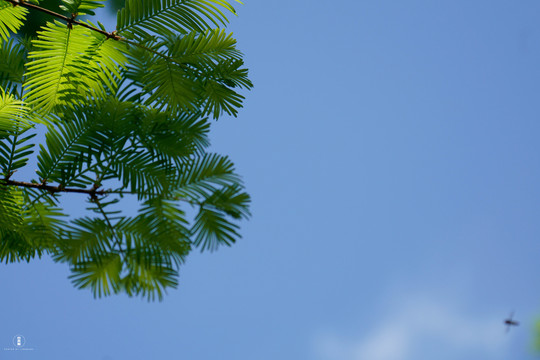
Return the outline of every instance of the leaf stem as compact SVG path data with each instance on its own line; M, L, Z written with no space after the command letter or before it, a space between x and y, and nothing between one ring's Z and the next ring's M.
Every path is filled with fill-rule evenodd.
M109 227L113 237L116 245L118 246L118 250L121 254L125 256L125 252L122 248L122 244L119 238L116 233L115 228L112 224L107 214L104 210L102 205L97 197L94 193L91 197L90 201L97 205L98 208L100 212L103 216L108 226ZM125 257L121 259L125 261Z

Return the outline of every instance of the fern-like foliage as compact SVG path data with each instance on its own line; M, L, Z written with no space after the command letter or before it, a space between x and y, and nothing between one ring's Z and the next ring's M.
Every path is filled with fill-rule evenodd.
M26 61L27 52L25 46L19 42L15 41L15 39L10 39L7 41L0 43L0 59L3 59L0 63L0 87L6 91L4 92L12 92L23 83L24 65Z
M59 5L61 9L71 14L80 15L95 15L95 12L93 10L104 7L103 0L62 0L62 5Z
M79 26L70 28L58 22L48 23L46 28L39 32L39 36L33 43L35 50L29 53L30 61L27 65L25 88L27 100L39 110L46 113L54 109L58 105L68 106L75 102L81 102L89 98L97 99L103 97L107 91L116 86L115 80L120 74L119 65L126 60L119 48L123 44L107 40L106 36L93 32L85 27Z
M241 92L252 87L234 38L219 26L227 23L226 12L235 12L230 3L224 0L127 0L125 8L118 12L116 31L109 32L99 23L78 19L80 15L93 16L95 9L103 5L103 0L63 0L55 21L46 24L35 39L9 37L23 24L28 9L39 12L40 7L13 0L0 0L0 119L0 262L30 261L34 257L49 254L56 261L68 264L72 272L70 279L77 288L88 288L97 297L120 293L161 300L169 287L177 287L180 268L191 249L214 250L223 245L231 245L240 237L238 221L249 217L249 198L231 160L225 156L208 152L210 119L217 119L224 114L236 116L244 98ZM65 212L62 205L78 199L87 212L79 217ZM34 170L26 168L32 159L37 162Z
M16 32L23 24L25 17L27 13L27 9L20 7L15 7L11 4L3 0L0 4L0 38L5 41L9 38L11 32Z
M0 133L14 131L20 128L27 128L30 126L29 117L30 109L23 101L19 100L11 94L7 93L2 89L0 89Z
M227 19L223 11L224 10L235 12L234 8L226 1L222 0L150 0L143 2L136 0L127 0L125 8L120 10L117 17L117 31L124 36L129 37L146 37L148 33L152 33L164 35L177 33L186 34L193 31L198 32L202 32L215 26L226 25Z

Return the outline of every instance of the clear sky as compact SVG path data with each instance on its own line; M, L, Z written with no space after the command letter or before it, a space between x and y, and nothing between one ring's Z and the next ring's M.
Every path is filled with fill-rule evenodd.
M68 267L46 259L29 264L0 265L1 300L0 359L47 359L324 360L526 360L536 358L531 351L533 322L540 316L540 185L540 2L534 0L509 1L347 0L335 2L246 0L231 24L255 84L238 119L221 119L213 128L213 150L232 156L253 198L253 218L242 226L243 239L232 247L213 253L193 253L181 271L180 286L158 304L123 296L94 300L89 291L75 290L67 279ZM33 351L20 352L4 351L15 334L22 334ZM502 322L513 310L521 325L506 333Z

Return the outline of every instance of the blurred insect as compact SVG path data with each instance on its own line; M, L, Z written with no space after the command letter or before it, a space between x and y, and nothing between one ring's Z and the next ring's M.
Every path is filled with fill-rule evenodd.
M504 320L504 324L507 326L506 331L508 333L511 327L512 326L518 326L519 324L519 322L514 320L513 319L514 312L511 312L510 317Z

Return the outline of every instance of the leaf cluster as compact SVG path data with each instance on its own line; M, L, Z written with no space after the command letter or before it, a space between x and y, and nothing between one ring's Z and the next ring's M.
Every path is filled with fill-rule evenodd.
M0 262L27 261L47 253L56 261L67 263L72 271L71 280L77 288L88 288L98 297L123 292L131 296L142 296L150 300L162 298L167 288L176 287L180 267L191 249L214 250L223 245L232 245L239 237L238 220L249 218L249 197L229 157L208 152L210 121L225 114L236 116L244 98L240 91L252 87L234 37L218 27L227 23L226 11L234 13L234 8L226 0L128 0L118 13L116 30L108 33L102 24L80 19L80 15L95 16L94 10L103 6L103 0L62 0L56 18L41 28L33 40L18 36L17 31L24 25L28 10L39 11L40 7L12 0L0 0ZM81 217L69 216L64 209L67 202L81 201L87 212ZM139 204L131 211L125 211L124 202ZM29 182L17 178L23 174L34 173ZM30 161L37 161L35 172L27 169Z

